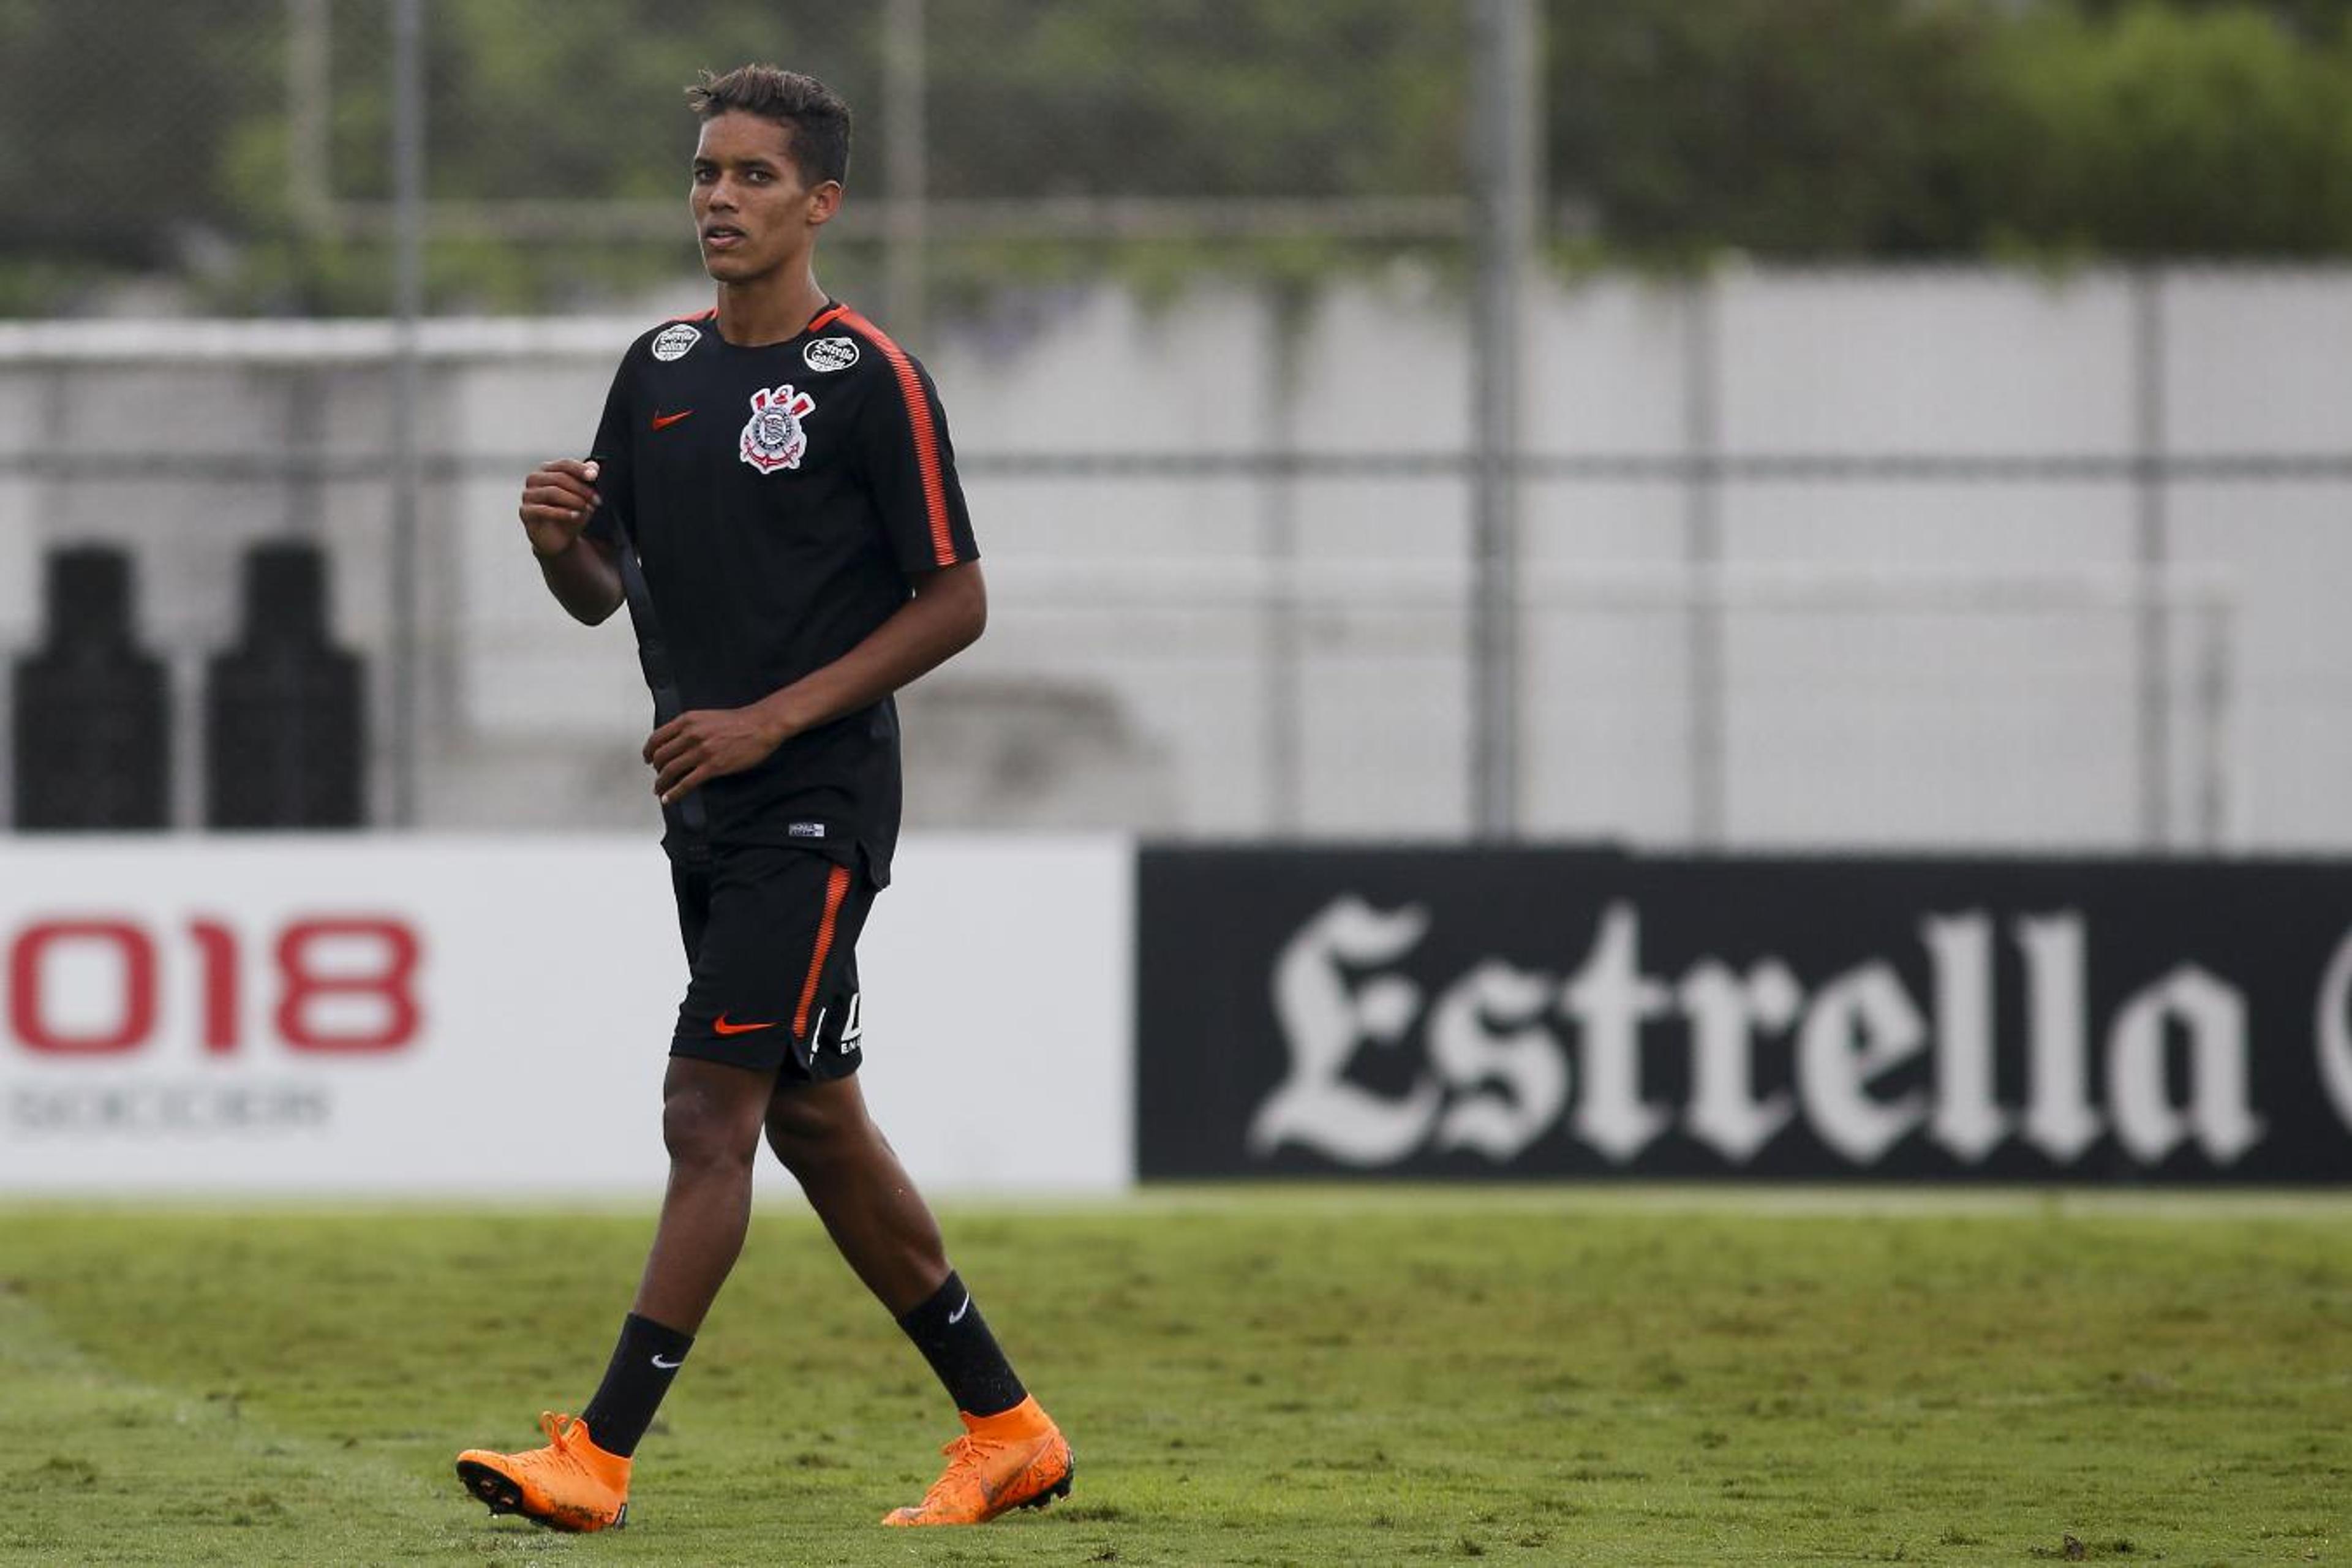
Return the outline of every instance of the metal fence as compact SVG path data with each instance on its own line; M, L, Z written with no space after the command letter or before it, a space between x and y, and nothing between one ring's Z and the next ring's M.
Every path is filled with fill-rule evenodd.
M913 818L936 826L1119 826L1163 835L1601 836L1719 847L2344 847L2324 781L2352 758L2352 700L2325 581L2352 470L2352 431L2324 409L2352 310L2345 278L2200 274L2098 275L2050 284L1977 274L1723 276L1688 283L1553 277L1531 262L1548 230L1533 132L1540 7L1522 0L1130 5L965 0L785 8L749 0L224 0L203 16L97 0L81 11L172 17L142 58L158 90L121 105L148 163L94 170L149 196L177 291L21 283L47 321L0 326L0 648L23 662L52 638L43 572L59 548L113 543L134 567L138 635L167 671L173 825L208 822L206 710L221 651L237 642L257 542L315 542L331 573L332 643L365 667L365 820L380 825L575 827L648 819L626 734L642 704L625 649L561 623L511 537L512 481L531 460L580 446L618 348L646 321L702 303L679 199L691 126L677 91L698 68L772 58L835 81L861 111L850 207L826 246L825 279L921 351L941 379L1001 608L988 642L912 694ZM139 267L97 201L76 200L59 240L100 274ZM237 326L94 321L99 309L277 317ZM1986 291L1998 353L1959 371Z

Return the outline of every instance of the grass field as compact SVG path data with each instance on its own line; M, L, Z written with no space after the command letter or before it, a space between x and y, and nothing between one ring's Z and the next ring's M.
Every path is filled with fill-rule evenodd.
M1092 1207L949 1209L954 1256L1026 1375L1074 1437L1080 1472L1068 1502L971 1531L886 1532L874 1519L926 1485L952 1422L915 1352L856 1289L814 1224L783 1209L764 1217L639 1463L628 1530L574 1539L488 1517L450 1476L458 1447L533 1443L541 1407L577 1408L604 1362L647 1233L643 1215L13 1207L0 1211L0 1562L45 1563L1213 1564L2026 1563L2081 1559L2196 1564L2352 1562L2352 1200L2106 1199L1450 1191L1179 1193Z

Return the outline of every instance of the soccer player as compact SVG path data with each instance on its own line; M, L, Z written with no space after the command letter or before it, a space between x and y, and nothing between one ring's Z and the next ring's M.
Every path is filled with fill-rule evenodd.
M580 1415L543 1415L548 1447L513 1455L469 1449L456 1463L462 1483L491 1507L569 1531L598 1531L625 1521L633 1455L743 1244L761 1137L793 1173L850 1267L914 1342L952 1397L964 1428L938 1482L886 1525L970 1524L1068 1494L1074 1466L1068 1443L1014 1373L945 1254L938 1225L865 1106L856 942L875 894L887 881L901 809L896 691L972 643L985 625L985 587L940 403L926 371L877 327L824 294L814 275L814 246L842 202L851 123L847 106L818 80L764 66L744 66L688 91L700 121L689 202L716 310L646 332L624 356L588 459L552 459L526 479L519 515L551 593L572 616L593 626L628 605L656 718L642 755L654 773L690 976L671 1041L662 1107L669 1179L644 1273L602 1383Z

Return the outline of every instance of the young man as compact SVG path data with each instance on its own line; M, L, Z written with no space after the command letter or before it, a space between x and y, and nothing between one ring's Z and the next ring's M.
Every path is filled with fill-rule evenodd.
M935 1220L864 1106L855 943L874 895L887 881L901 810L896 691L971 644L985 625L985 588L940 404L924 370L874 325L825 296L813 274L814 245L841 204L850 134L847 106L810 77L748 65L689 92L701 121L690 204L717 309L641 336L617 372L590 459L551 461L527 478L519 514L551 592L575 618L594 625L628 604L656 715L642 755L655 773L690 975L663 1086L669 1182L640 1285L603 1382L580 1415L542 1415L550 1446L525 1453L464 1452L457 1475L492 1510L579 1531L623 1523L633 1454L743 1244L761 1137L793 1173L851 1268L912 1338L952 1396L966 1431L926 1497L884 1517L889 1525L973 1524L1068 1493L1074 1466L1068 1444L1013 1373L945 1255Z

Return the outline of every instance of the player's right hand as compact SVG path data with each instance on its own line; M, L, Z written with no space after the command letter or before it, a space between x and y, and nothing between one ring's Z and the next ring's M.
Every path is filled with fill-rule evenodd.
M526 478L518 512L534 554L544 560L568 552L601 502L593 485L599 472L595 462L557 458L543 464Z

